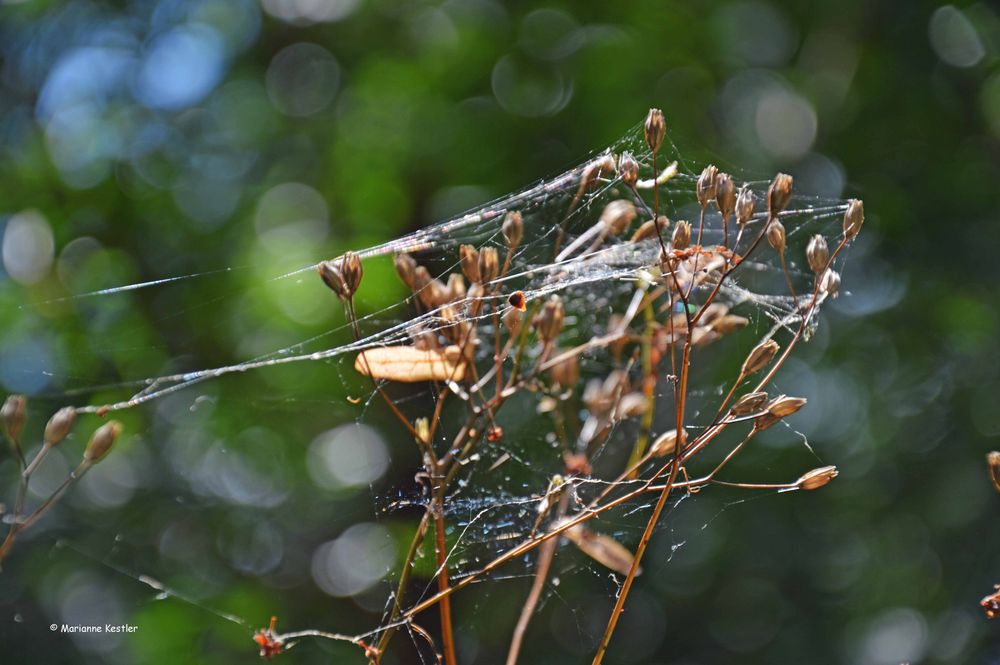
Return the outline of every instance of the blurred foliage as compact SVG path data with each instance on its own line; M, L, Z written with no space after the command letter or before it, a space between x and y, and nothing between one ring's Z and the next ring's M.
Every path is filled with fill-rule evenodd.
M1000 341L996 290L1000 231L994 186L1000 179L1000 14L988 3L794 1L613 3L343 0L143 0L125 2L9 0L0 7L0 385L31 396L33 437L51 411L67 402L100 404L122 395L119 381L233 363L322 334L344 321L314 278L274 281L269 277L418 228L562 170L625 133L652 105L661 107L690 170L712 160L749 180L788 170L804 193L864 198L869 220L844 272L847 297L790 369L810 398L810 440L820 457L843 471L836 483L812 495L700 497L657 537L608 661L618 663L991 663L1000 658L1000 639L976 604L1000 577L999 500L987 482L983 456L1000 437ZM378 624L384 595L332 598L310 576L311 553L352 525L373 520L373 491L316 484L311 440L359 415L345 397L366 394L361 379L326 363L308 363L209 383L122 416L130 436L43 524L22 539L0 575L0 636L9 656L30 653L33 663L237 663L255 659L249 631L277 613L280 628L360 633ZM607 583L564 585L534 619L523 663L578 663L588 659L578 633L601 629L610 603ZM511 580L455 602L463 662L499 663L529 581ZM376 403L366 418L393 444L383 488L410 483L417 455ZM743 476L792 478L804 459L773 444L744 459ZM361 307L373 312L403 296L388 261L367 264ZM291 663L362 662L357 648L311 640L284 657ZM138 624L138 632L118 638L50 634L48 624L87 620ZM97 419L86 417L37 483L49 487L74 462ZM99 288L216 271L152 289L64 300ZM153 575L197 602L166 598L114 568ZM413 524L403 516L378 522L405 549ZM418 662L401 638L391 662ZM253 626L228 623L205 608L237 614ZM7 488L17 472L5 456L0 471ZM322 338L326 346L348 340L340 333Z

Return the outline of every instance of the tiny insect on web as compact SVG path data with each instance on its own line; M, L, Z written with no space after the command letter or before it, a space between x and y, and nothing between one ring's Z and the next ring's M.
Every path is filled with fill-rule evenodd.
M535 579L517 628L521 635L550 585L552 570L581 566L560 544L567 541L585 558L623 579L609 626L598 652L599 661L669 496L716 486L783 491L818 489L836 475L824 467L789 483L750 483L722 480L727 467L752 438L793 416L805 400L768 394L774 377L795 346L815 332L821 305L838 295L844 256L864 217L859 203L793 196L791 177L741 185L711 166L696 175L659 131L662 115L653 115L619 142L570 171L461 216L380 245L284 273L280 279L295 279L314 271L342 305L352 341L330 347L323 335L240 363L149 378L131 397L74 407L73 414L108 414L175 397L185 388L296 363L326 363L344 377L363 377L370 385L357 419L378 408L400 425L419 457L418 480L381 504L389 515L419 513L376 639L363 643L367 658L378 662L400 627L449 664L456 661L450 598L460 590L515 567ZM390 254L408 298L376 312L364 309L367 264ZM266 658L280 654L289 644L271 625L254 636ZM691 369L730 367L739 358L728 380L694 378ZM436 636L420 625L431 608L439 615ZM17 403L4 418L17 441ZM14 514L9 540L30 525ZM513 639L509 662L517 659L520 641ZM731 444L732 431L750 426ZM701 476L699 462L711 460Z

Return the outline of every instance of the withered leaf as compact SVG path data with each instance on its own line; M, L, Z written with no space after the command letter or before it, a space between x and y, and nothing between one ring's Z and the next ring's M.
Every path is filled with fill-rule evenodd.
M627 575L632 565L634 557L630 551L610 536L593 532L582 525L575 525L563 534L583 552L604 566L622 575ZM636 575L641 574L641 567L636 571Z
M464 376L465 365L462 361L460 346L452 345L442 349L419 349L412 346L401 346L379 347L366 350L358 354L354 364L355 370L362 374L379 379L402 382L461 380Z

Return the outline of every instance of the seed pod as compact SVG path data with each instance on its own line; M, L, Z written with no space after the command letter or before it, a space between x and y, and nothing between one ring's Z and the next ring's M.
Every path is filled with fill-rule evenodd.
M829 252L827 243L824 237L819 234L815 234L810 240L807 246L806 254L808 263L815 274L819 275L826 266L829 259Z
M348 298L353 297L360 285L363 275L363 267L359 256L353 252L348 252L343 255L340 264L340 269L343 275L346 289L348 293Z
M779 173L774 179L768 189L768 209L769 217L774 217L784 210L789 202L792 194L793 180L790 175Z
M580 376L579 359L577 355L572 355L552 366L549 370L549 376L552 383L563 388L572 388L578 383Z
M618 162L618 173L625 185L630 188L634 188L638 179L639 171L639 167L635 158L631 152L625 151L620 156Z
M600 221L605 225L611 235L618 235L624 232L636 217L637 213L634 204L630 201L621 199L610 202L603 210L600 217Z
M691 237L691 225L686 221L682 220L677 222L672 235L671 243L674 249L681 250L685 249L689 246Z
M853 199L849 201L848 207L845 213L843 225L843 231L845 239L850 239L856 236L859 232L864 222L864 215L863 202L857 199Z
M730 334L739 330L748 325L749 321L747 318L736 315L731 315L727 314L712 321L710 325L711 330L721 335Z
M724 219L733 214L736 206L736 188L731 176L725 173L719 173L716 180L716 200L720 211Z
M821 290L832 298L836 298L839 292L841 280L839 273L831 269L826 271L821 282Z
M642 393L638 392L632 392L622 396L617 405L615 411L615 420L621 420L628 419L640 416L644 414L648 407L648 401Z
M402 253L396 255L394 260L395 268L399 277L406 287L412 291L416 290L416 278L415 273L417 266L416 261L408 254Z
M633 565L634 555L625 547L609 536L593 532L582 525L577 524L566 530L563 534L584 553L606 567L622 575L628 575ZM641 574L641 568L636 568L636 575Z
M522 291L518 290L512 293L508 298L508 304L519 311L524 313L526 310L526 299L525 295Z
M464 275L471 283L477 283L482 282L479 267L479 253L473 246L466 244L462 244L459 249L460 264Z
M746 186L741 188L736 201L736 220L738 224L743 225L749 222L754 213L755 203L755 196L753 190Z
M780 254L784 254L786 243L786 236L784 227L778 219L774 218L768 223L767 234L767 239L770 245Z
M43 438L45 445L51 447L61 442L69 433L74 423L76 415L76 410L72 407L64 407L56 412L50 419L46 425Z
M503 314L502 321L510 336L512 337L518 334L523 323L524 315L523 311L515 307L511 307Z
M417 292L417 295L421 303L428 309L434 309L442 305L448 301L448 287L438 279L432 278L423 266L419 266L417 272L417 277L418 285L422 284Z
M730 415L738 417L747 415L758 412L764 407L768 400L768 394L765 392L751 392L740 397L733 405L730 410Z
M700 204L703 209L707 207L710 201L716 199L717 190L716 186L717 180L718 170L715 166L710 164L704 168L697 181L696 190L697 197Z
M26 421L27 415L27 401L25 397L21 395L10 395L5 401L0 412L0 419L8 436L15 442L19 442L21 432Z
M644 135L647 145L654 154L658 151L665 136L666 126L663 112L659 109L651 108L648 113L644 125Z
M466 286L462 275L457 273L452 273L449 276L446 288L448 301L453 302L464 299L466 295Z
M510 211L505 217L502 227L502 232L506 240L508 249L512 251L520 245L524 232L524 225L522 216L519 211Z
M773 359L777 353L780 347L776 341L772 339L768 339L754 347L748 355L741 368L741 375L746 376L755 373L768 365Z
M650 220L643 223L635 232L629 241L634 243L656 238L669 223L668 217L660 215L656 221Z
M767 429L781 421L780 417L775 416L768 412L766 412L754 419L754 429L759 432Z
M564 324L564 309L562 301L557 295L553 295L543 306L541 310L534 320L534 326L539 337L544 342L551 342L558 336L562 329Z
M826 485L832 480L837 477L839 472L835 466L827 466L812 470L801 476L796 483L798 489L810 491L818 489Z
M793 414L802 408L807 402L806 398L792 397L782 395L775 398L768 404L767 409L769 413L779 418L783 418Z
M990 477L996 491L1000 492L1000 452L994 451L987 454L987 464Z
M339 299L348 299L348 292L345 280L343 274L338 266L332 261L322 261L317 265L317 270L326 286L336 294Z
M492 247L485 247L479 253L479 273L484 284L492 282L499 275L499 264L498 253L496 249Z
M672 429L665 432L655 439L650 449L650 455L653 457L662 457L674 453L677 445L677 429ZM681 436L681 445L687 444L687 433L685 428Z
M603 175L610 175L614 173L616 168L614 159L611 154L606 153L586 166L582 174L582 186L589 189L595 185Z
M84 460L89 463L93 464L98 462L105 457L112 447L122 431L122 426L120 422L116 421L110 421L97 429L93 434L88 442L84 454Z

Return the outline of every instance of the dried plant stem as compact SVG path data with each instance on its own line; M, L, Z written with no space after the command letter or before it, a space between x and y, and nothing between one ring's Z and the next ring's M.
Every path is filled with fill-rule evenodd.
M430 518L430 510L425 510L411 543L402 567L398 584L387 628L382 634L376 648L376 658L373 662L377 664L385 650L395 631L395 625L402 609L401 600L408 587L415 557L423 541Z
M447 549L445 535L443 496L439 496L436 500L437 504L434 510L436 557L437 555L437 573L439 593L446 593L449 588L449 584L447 560ZM456 660L450 600L449 595L444 595L439 606L442 643L446 665L456 665Z

